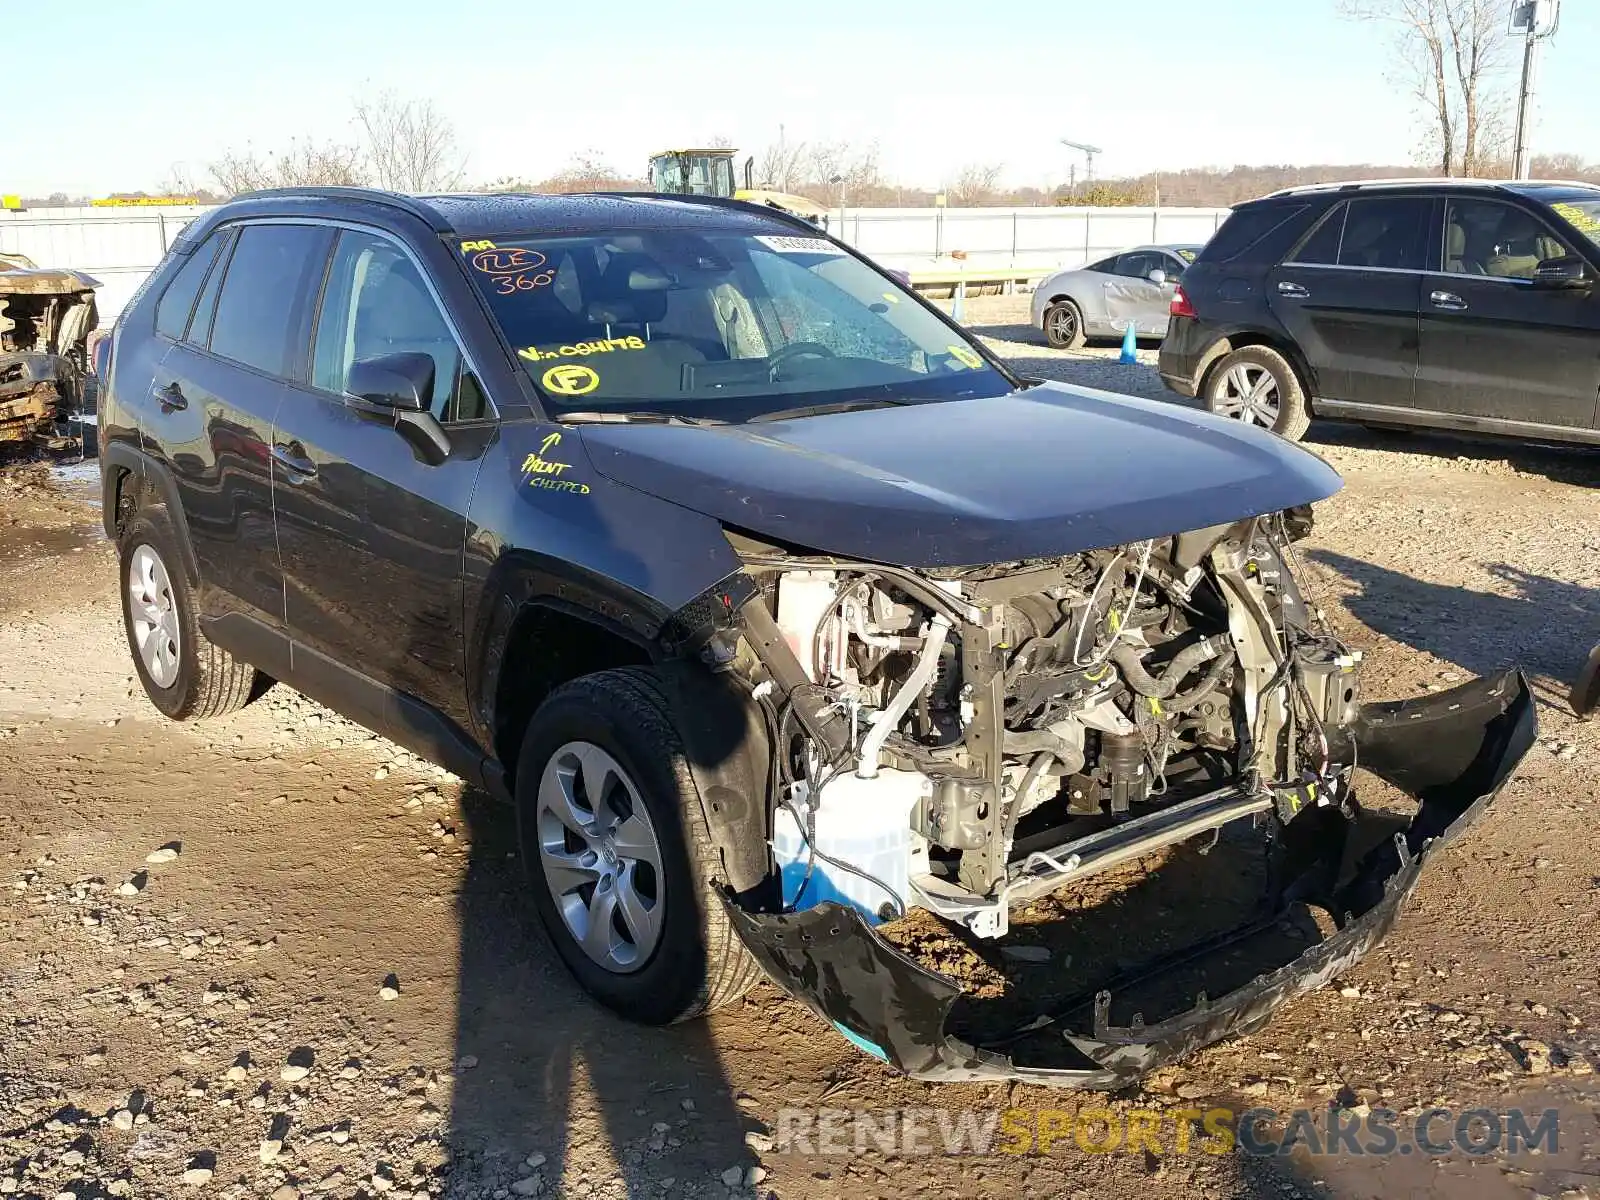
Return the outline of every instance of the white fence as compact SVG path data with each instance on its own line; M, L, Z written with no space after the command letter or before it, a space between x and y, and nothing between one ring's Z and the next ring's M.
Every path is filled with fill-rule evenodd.
M851 209L833 214L829 230L884 265L909 270L949 267L1028 269L1082 265L1132 245L1147 243L1200 244L1208 240L1228 214L1227 208L1032 208L910 209ZM952 259L954 252L964 253L964 259Z
M207 209L197 206L164 206L144 208L52 208L0 212L0 251L23 253L41 267L73 268L101 281L98 302L102 326L108 325L158 263L179 231Z
M850 209L834 213L830 230L885 265L911 271L942 267L1040 269L1079 265L1132 245L1151 242L1203 243L1227 215L1227 209L1147 208L931 208L927 209ZM103 283L98 299L103 324L108 325L159 261L179 230L206 210L192 205L140 208L59 208L0 213L0 251L21 252L40 265L80 269Z

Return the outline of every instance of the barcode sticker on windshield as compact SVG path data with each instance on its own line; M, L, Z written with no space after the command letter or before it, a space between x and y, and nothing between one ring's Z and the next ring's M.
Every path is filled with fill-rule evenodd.
M806 254L821 254L841 256L845 253L832 243L821 238L797 236L759 235L754 239L777 253Z

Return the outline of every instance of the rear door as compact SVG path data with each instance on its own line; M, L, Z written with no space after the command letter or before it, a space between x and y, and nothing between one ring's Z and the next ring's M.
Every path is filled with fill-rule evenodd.
M283 579L273 532L269 446L273 421L309 327L310 301L331 233L314 225L254 224L212 235L216 244L202 279L185 277L203 255L200 249L172 286L194 287L192 315L181 294L170 292L158 307L158 322L174 340L154 375L152 397L159 413L151 429L172 467L201 577L199 606L210 637L270 672L282 667Z
M463 665L463 562L467 512L484 450L498 427L422 269L398 242L376 231L343 228L333 249L316 325L309 378L286 395L273 429L274 496L296 680L313 694L323 693L352 716L419 748L389 690L420 699L468 728ZM441 464L422 462L395 427L346 402L345 379L353 361L399 352L421 352L435 360L434 412L450 437L451 451Z
M1445 203L1442 267L1427 277L1421 324L1421 360L1417 404L1420 409L1461 416L1587 429L1595 427L1600 393L1600 294L1593 290L1541 290L1532 283L1539 262L1578 251L1530 209L1499 199L1451 196Z
M1427 196L1361 196L1334 206L1267 279L1268 304L1314 372L1313 395L1323 399L1402 408L1413 406L1419 355L1419 301L1435 199Z

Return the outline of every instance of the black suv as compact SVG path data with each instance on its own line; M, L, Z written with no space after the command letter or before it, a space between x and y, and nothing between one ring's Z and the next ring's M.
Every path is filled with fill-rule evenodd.
M531 900L572 973L601 1001L642 1022L680 1021L738 996L762 969L864 1048L925 1079L973 1079L1037 1067L1062 1082L1109 1087L1243 1025L1362 954L1388 927L1436 841L1475 817L1534 737L1531 701L1515 673L1397 707L1358 703L1356 658L1300 599L1286 548L1340 479L1316 456L1261 431L1163 403L1020 380L946 317L860 256L795 217L729 200L622 195L413 197L335 189L255 194L193 223L116 324L100 418L105 528L118 541L127 642L148 697L173 719L226 714L277 680L313 696L515 805ZM944 1029L959 988L875 929L915 905L982 940L1007 938L1011 909L1068 884L1243 820L1247 845L1284 852L1243 937L1321 905L1345 926L1324 939L1313 924L1261 981L1212 979L1190 953L1169 962L1193 1008L1148 1026L1102 1004L1056 1014L1037 1046L1015 1013L970 1042ZM1349 789L1357 743L1362 764L1421 794L1412 841L1396 846L1390 813L1368 823ZM1121 986L1101 970L1052 984L1050 994ZM1205 941L1233 971L1228 939Z
M1418 426L1600 445L1600 187L1582 184L1409 180L1293 188L1237 207L1191 266L1171 307L1172 320L1160 355L1160 373L1167 386L1186 396L1199 396L1211 412L1266 426L1285 437L1300 438L1315 415L1383 425Z

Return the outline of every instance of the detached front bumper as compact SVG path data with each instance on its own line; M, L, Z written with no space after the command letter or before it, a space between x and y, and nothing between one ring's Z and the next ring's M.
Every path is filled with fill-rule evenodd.
M739 935L775 982L840 1030L849 1040L915 1078L940 1082L1015 1080L1053 1086L1115 1089L1218 1040L1259 1028L1287 999L1325 984L1350 968L1387 934L1431 857L1475 820L1493 799L1537 737L1532 693L1520 671L1513 671L1413 701L1365 705L1351 731L1363 766L1420 802L1410 824L1368 851L1342 881L1335 878L1346 843L1342 837L1296 846L1302 870L1279 893L1329 910L1338 925L1336 932L1282 967L1211 1001L1201 991L1188 1011L1153 1025L1109 1023L1115 981L1092 998L1047 1016L1086 1065L1080 1069L1026 1065L1005 1053L973 1046L948 1034L944 1026L962 990L951 980L925 969L880 937L855 911L831 903L790 915L752 914L727 901ZM1137 973L1141 986L1166 969L1192 968L1202 955L1225 953L1228 946L1276 920L1286 908ZM1286 829L1285 844L1292 842L1297 824L1319 810L1309 810Z

